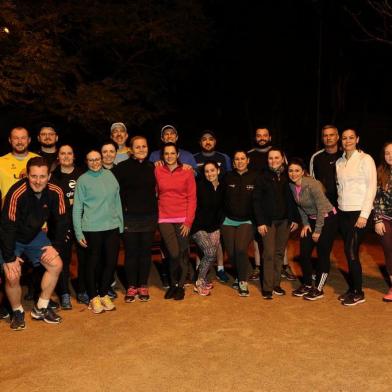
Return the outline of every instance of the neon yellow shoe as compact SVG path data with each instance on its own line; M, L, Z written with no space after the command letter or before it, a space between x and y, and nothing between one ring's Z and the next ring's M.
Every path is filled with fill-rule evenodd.
M100 297L100 301L102 306L105 311L111 311L115 309L116 308L110 297L108 295L104 295L106 296Z
M101 300L99 296L97 296L90 300L89 307L89 309L91 309L93 313L97 314L101 313L105 310L101 303Z

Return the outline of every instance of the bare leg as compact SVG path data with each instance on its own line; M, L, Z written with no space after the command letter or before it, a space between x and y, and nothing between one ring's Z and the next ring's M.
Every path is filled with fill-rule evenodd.
M40 298L49 300L56 286L60 273L62 269L62 261L60 257L58 257L50 263L52 264L42 263L46 270L43 276L41 283L41 291Z

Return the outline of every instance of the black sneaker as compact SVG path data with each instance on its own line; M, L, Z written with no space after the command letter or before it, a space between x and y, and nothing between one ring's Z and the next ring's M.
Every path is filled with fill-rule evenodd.
M61 316L60 316L54 312L54 310L48 307L49 308L43 308L39 309L35 304L31 312L31 317L36 320L42 320L50 324L57 324L61 322L62 320Z
M20 311L21 310L17 310L13 312L12 319L10 324L10 328L15 331L17 331L25 329L25 321L24 319L25 313Z
M309 300L312 301L320 299L324 297L324 293L321 289L321 291L316 288L313 288L310 292L304 295L303 297L305 300Z
M53 309L51 310L56 310L60 309L60 304L50 299L48 304L48 308Z
M275 286L273 290L273 294L280 296L286 295L286 291L279 286Z
M307 294L312 290L312 286L301 285L300 287L292 291L292 295L298 297L302 297Z
M338 296L338 300L342 302L346 299L345 298L351 294L352 294L352 291L348 290L346 292Z
M166 292L164 298L165 299L170 299L174 298L175 294L177 290L177 286L171 286Z
M365 297L363 292L359 293L358 292L356 293L351 293L348 295L346 297L342 302L343 305L348 306L354 306L365 302Z
M273 298L272 291L266 291L262 290L262 295L264 299L268 300L272 300Z
M292 271L289 265L286 265L282 267L281 273L281 277L285 279L290 281L294 281L298 279L296 277L295 275Z
M177 287L174 295L174 300L183 300L185 296L185 291L183 287Z
M224 270L217 270L216 272L216 276L217 280L221 283L227 283L229 280L229 278Z

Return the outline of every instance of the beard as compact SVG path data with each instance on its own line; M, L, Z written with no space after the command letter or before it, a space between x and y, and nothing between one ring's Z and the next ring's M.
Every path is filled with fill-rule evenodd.
M57 144L55 143L47 143L41 142L40 145L41 143L41 147L48 148L52 148Z
M254 146L259 149L263 149L268 148L272 145L272 142L270 140L265 143L266 144L260 145L255 139L254 141Z

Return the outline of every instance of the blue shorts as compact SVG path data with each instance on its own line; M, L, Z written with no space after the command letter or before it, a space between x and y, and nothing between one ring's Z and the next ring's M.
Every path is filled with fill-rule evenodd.
M19 242L15 242L15 255L21 257L19 256L25 255L28 260L33 264L33 267L38 267L41 263L41 257L43 252L42 247L51 245L51 243L47 236L47 235L44 231L40 231L37 235L31 242L27 244L23 244ZM3 258L0 251L0 264L4 263Z

